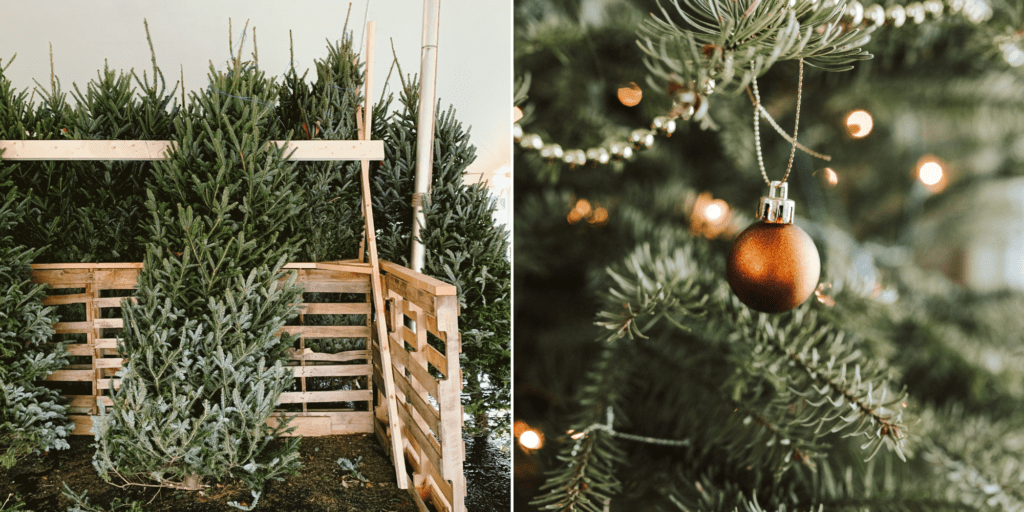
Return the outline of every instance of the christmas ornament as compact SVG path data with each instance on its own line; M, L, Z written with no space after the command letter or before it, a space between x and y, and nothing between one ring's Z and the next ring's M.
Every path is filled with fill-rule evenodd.
M756 77L752 81L755 99L754 132L758 163L763 177L769 188L769 196L761 198L756 215L758 220L738 235L734 241L727 262L727 280L736 296L745 304L755 310L767 313L777 313L791 310L809 298L814 291L820 274L820 258L812 240L803 230L792 224L796 204L788 198L788 186L785 182L791 171L797 145L803 72L803 62L801 58L798 85L797 107L792 149L785 175L781 181L770 181L765 170L760 145L759 127L761 102Z
M769 196L761 198L758 210L758 220L738 235L734 241L727 262L727 279L733 291L742 302L755 310L768 313L777 313L790 310L807 300L815 290L820 274L820 258L812 239L800 228L792 223L796 203L787 198L788 184L776 181L771 183Z

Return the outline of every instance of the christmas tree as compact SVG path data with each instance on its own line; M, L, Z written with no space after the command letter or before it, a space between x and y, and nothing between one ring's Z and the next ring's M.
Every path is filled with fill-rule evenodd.
M11 175L19 170L17 165L2 165L0 169L0 188L8 190L0 200L0 297L0 465L9 468L21 457L54 449L68 448L66 438L74 427L66 416L66 408L57 391L44 386L40 382L53 372L67 364L63 344L52 341L56 319L51 308L42 306L46 294L43 286L31 283L28 264L41 253L43 249L34 249L17 242L13 235L18 227L36 212L30 207L30 199L12 185ZM10 81L2 74L6 67L0 66L0 139L21 139L26 131L25 115L30 109L28 94L14 90Z
M279 236L304 205L294 165L286 160L285 150L271 143L282 135L273 110L280 89L254 62L241 60L241 48L226 70L220 72L211 65L209 87L193 95L188 109L175 122L177 148L155 166L147 207L152 220L146 225L149 241L135 296L138 302L122 301L125 331L118 339L118 351L126 357L111 410L95 418L97 446L94 464L103 477L127 484L150 482L160 485L194 490L226 478L236 478L257 490L267 480L298 469L297 436L275 446L270 443L288 428L285 420L271 428L266 422L293 379L293 369L282 366L293 344L290 335L277 333L287 320L297 315L302 290L281 269L297 252L298 240Z
M517 510L963 510L1024 508L1022 486L1019 347L1024 298L1019 292L982 289L977 252L957 255L979 244L981 219L1008 224L997 198L1018 199L1020 86L1022 6L971 0L895 3L679 0L667 2L554 2L535 0L516 4L516 74L523 78L521 149L515 154L516 318ZM810 235L820 257L821 274L792 311L770 314L743 295L732 242L749 224L769 181L786 181L796 206L795 226ZM780 249L753 262L773 268L788 257Z

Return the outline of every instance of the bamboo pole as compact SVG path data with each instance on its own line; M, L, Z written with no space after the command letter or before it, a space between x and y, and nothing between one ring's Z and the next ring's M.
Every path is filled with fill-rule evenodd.
M420 240L420 231L425 225L425 216L423 210L423 201L430 188L432 178L433 146L435 123L435 110L437 58L440 0L424 0L424 8L421 53L421 64L417 129L418 130L416 163L415 186L412 201L413 212L412 229L413 233L411 259L411 269L416 272L421 272L425 264L425 247Z

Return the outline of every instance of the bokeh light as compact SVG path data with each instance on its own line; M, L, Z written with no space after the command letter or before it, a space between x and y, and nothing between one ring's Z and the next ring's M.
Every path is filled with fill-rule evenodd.
M642 96L642 89L634 82L630 82L629 84L618 89L618 98L621 103L626 106L631 107L635 106L640 103Z
M921 164L918 171L918 177L922 183L928 186L933 186L938 184L943 178L943 173L942 166L938 163L934 161L928 161Z
M540 434L534 430L527 430L520 435L519 442L523 447L529 450L537 450L543 446L543 440Z
M725 212L720 204L716 201L705 208L705 216L709 221L713 221L717 220L723 216Z
M862 138L870 134L873 128L873 118L866 110L856 110L847 115L846 122L847 130L850 136L854 138Z
M837 174L833 169L829 168L824 168L824 174L827 181L831 186L836 186L838 182L838 178Z

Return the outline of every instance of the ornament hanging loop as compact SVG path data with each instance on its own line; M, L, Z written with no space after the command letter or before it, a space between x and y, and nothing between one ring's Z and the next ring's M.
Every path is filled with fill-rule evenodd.
M765 182L771 187L773 182L769 179L764 165L760 140L760 113L762 108L756 74L752 74L752 83L755 101L754 104L754 129L755 147L760 171ZM804 63L802 57L799 61L799 71L797 87L797 96L794 127L792 141L792 146L788 164L782 182L783 184L787 180L791 172L794 161L796 150L798 146L797 138L799 129L800 117L800 109L802 98ZM754 69L754 65L752 61L751 66L752 72Z
M767 223L776 224L792 224L795 213L795 202L788 199L788 184L781 181L772 181L769 185L769 193L768 197L761 197L756 215L757 219Z

